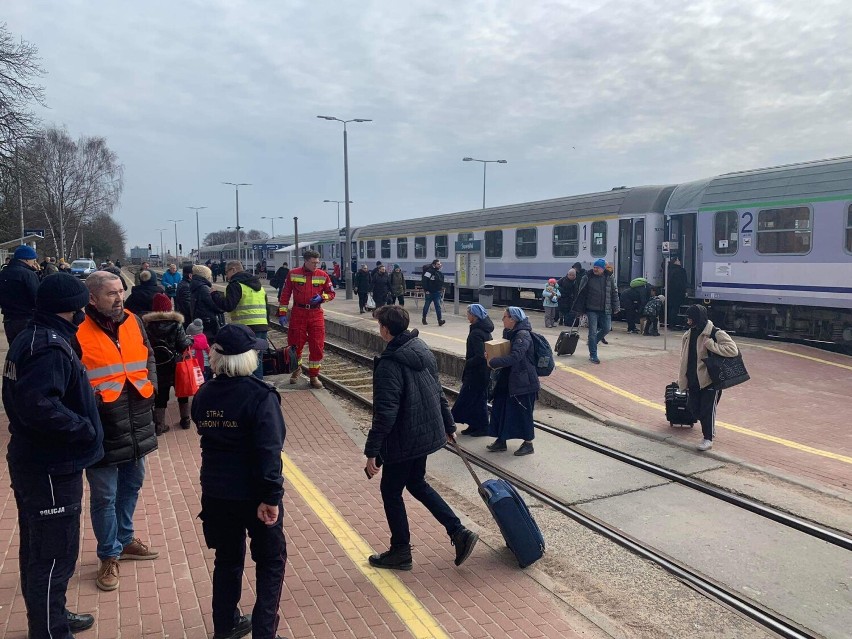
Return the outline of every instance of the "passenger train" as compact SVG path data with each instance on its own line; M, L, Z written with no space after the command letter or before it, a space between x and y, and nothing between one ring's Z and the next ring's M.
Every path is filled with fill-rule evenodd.
M634 277L645 277L653 286L663 286L663 247L668 248L671 258L680 258L687 273L689 298L706 304L715 323L739 333L817 340L852 346L852 156L727 174L684 184L614 188L610 191L370 225L352 229L352 254L372 268L376 260L401 266L411 286L418 285L423 267L436 258L442 260L448 285L455 280L455 242L479 240L485 285L493 286L496 304L536 306L546 278L563 276L575 261L587 268L598 257L613 263L618 286L625 288ZM336 231L328 231L314 245L327 261L340 254ZM476 291L462 289L465 299L475 299Z

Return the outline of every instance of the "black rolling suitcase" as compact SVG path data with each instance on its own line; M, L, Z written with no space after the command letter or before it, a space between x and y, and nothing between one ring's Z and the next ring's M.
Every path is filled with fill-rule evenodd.
M665 392L665 407L666 417L671 426L680 425L685 425L691 427L695 424L697 420L692 414L688 406L687 396L687 392L680 392L677 382L673 382L666 387Z
M557 339L554 350L557 356L564 355L573 355L579 342L579 327L576 325L572 325L569 330L560 332L560 334Z

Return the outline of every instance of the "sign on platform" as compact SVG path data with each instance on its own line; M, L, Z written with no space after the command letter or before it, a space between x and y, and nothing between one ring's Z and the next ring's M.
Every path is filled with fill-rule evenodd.
M468 241L455 241L455 252L476 252L481 250L482 240L470 240Z
M23 232L24 236L35 235L44 238L45 234L45 229L27 229L25 228Z

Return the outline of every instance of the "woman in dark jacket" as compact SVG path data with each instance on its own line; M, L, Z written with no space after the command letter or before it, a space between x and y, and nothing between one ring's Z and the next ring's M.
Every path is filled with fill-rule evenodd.
M484 307L479 304L471 304L467 310L467 318L470 324L469 333L466 343L465 365L462 376L462 388L452 410L453 419L458 423L464 423L469 427L460 434L477 437L488 435L488 422L487 395L490 378L490 371L485 356L485 342L491 340L494 326Z
M378 267L377 271L373 277L373 297L377 309L389 303L391 295L391 286L390 277L384 265Z
M156 283L156 279L150 271L144 270L139 273L140 280L140 284L133 286L131 293L125 303L125 308L135 314L141 316L153 310L153 298L158 293L163 293L164 289Z
M187 336L183 327L184 317L179 313L171 311L171 301L166 295L157 293L154 297L152 312L145 315L143 319L155 358L157 370L157 385L154 414L155 431L158 436L171 429L165 421L165 415L171 389L175 380L175 367L177 359L193 342L192 338ZM186 429L190 427L189 397L179 397L180 427Z
M224 313L214 302L211 295L211 270L203 265L194 265L193 274L190 287L192 315L193 319L201 319L204 327L203 332L211 344L219 329L225 325Z
M523 310L517 307L507 307L502 319L504 327L503 338L511 341L511 351L509 355L488 360L489 368L498 370L492 403L491 419L489 425L488 434L497 438L487 449L493 452L502 452L507 450L506 440L511 439L524 439L523 443L513 455L520 456L534 453L532 442L534 438L533 411L540 386L534 362L534 345L531 334L531 325Z
M398 303L403 307L405 303L404 299L406 288L406 282L405 277L399 265L400 264L394 264L393 269L390 275L391 294L393 303Z
M362 315L365 311L365 307L369 295L372 291L372 277L366 264L362 264L360 270L358 270L354 277L354 291L358 294L359 302L359 310Z

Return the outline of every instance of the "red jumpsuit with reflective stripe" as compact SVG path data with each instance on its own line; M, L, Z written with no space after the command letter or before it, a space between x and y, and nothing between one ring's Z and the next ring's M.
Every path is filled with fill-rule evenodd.
M310 378L318 376L323 357L325 328L324 323L324 315L321 304L335 298L335 292L328 274L322 270L307 271L304 267L298 267L289 271L279 301L279 315L289 314L288 335L288 346L296 346L300 366L303 348L307 341L309 348L309 358L308 365ZM320 303L311 304L311 299L318 295L323 299ZM293 301L292 305L288 304L292 295Z

